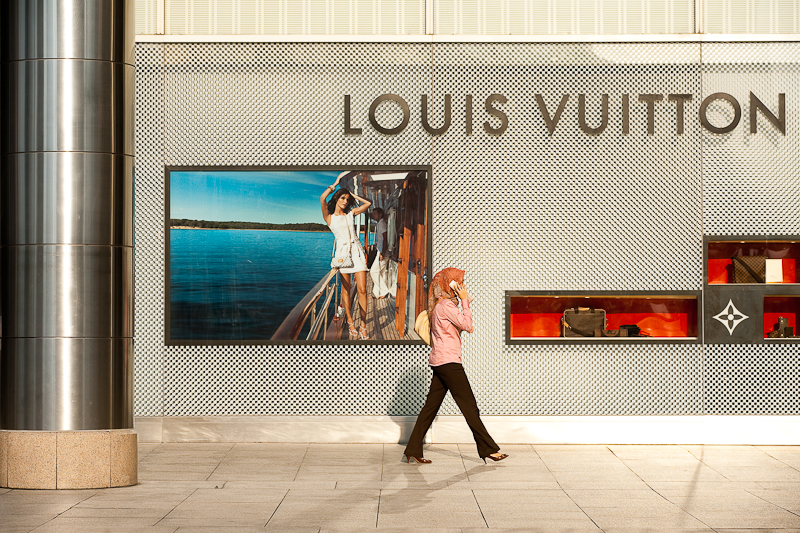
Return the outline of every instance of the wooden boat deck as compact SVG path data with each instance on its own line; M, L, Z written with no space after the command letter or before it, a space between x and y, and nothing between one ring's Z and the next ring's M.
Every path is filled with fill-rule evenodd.
M414 318L407 321L407 331L405 336L400 336L395 327L395 300L390 294L382 299L375 299L372 292L373 286L371 277L367 274L367 327L370 340L398 341L403 340L421 340L413 329ZM357 340L357 338L350 337L345 322L338 337L344 339ZM336 320L329 331L328 339L336 338L335 333L331 336L332 329L339 325L340 321ZM359 327L358 320L355 327Z

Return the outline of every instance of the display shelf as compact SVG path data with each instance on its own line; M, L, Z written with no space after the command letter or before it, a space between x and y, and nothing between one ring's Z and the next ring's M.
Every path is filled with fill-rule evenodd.
M794 295L769 295L764 297L763 330L764 338L773 341L800 341L796 336L800 334L797 329L797 317L800 316L800 296ZM792 328L792 334L788 336L778 337L768 337L768 334L779 329L778 326L781 318L786 319L788 327Z
M506 340L508 344L591 342L622 343L661 342L666 341L697 342L699 338L699 291L653 292L630 292L608 291L581 292L527 291L506 291ZM646 336L618 336L562 337L561 319L565 310L571 308L589 308L606 310L606 330L618 330L623 325L637 325Z
M800 278L798 271L800 264L800 238L790 237L706 237L706 281L708 285L746 284L735 280L733 257L752 258L760 258L767 263L764 267L764 284L796 284ZM755 281L748 284L761 284Z

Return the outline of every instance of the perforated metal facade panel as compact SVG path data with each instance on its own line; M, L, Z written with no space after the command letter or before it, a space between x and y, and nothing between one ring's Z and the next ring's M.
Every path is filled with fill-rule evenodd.
M775 141L788 169L798 153L790 140L733 132L738 158L726 162L718 139L701 132L697 111L718 67L739 92L751 87L766 99L778 85L741 75L747 68L719 61L706 66L700 44L249 44L137 45L136 333L137 415L415 415L427 391L426 346L337 346L165 347L163 341L164 165L433 165L433 270L449 266L464 268L474 296L475 334L465 336L462 356L483 413L500 415L567 414L702 414L704 381L718 378L703 373L703 345L505 347L504 290L701 290L703 233L798 233L798 189L785 186L780 204L754 205L743 181L732 189L720 185L720 177L743 160L762 173L764 185L775 187L780 183L756 146ZM411 122L403 133L391 138L371 129L366 114L372 100L383 93L401 94L411 106ZM444 94L452 94L452 125L446 134L432 138L421 128L419 98L428 94L431 125L442 124ZM500 137L486 134L482 123L500 124L483 110L486 97L497 92L507 97L508 130ZM577 100L585 93L588 126L600 124L600 94L609 94L609 120L605 132L589 136L579 129ZM563 94L571 95L553 136L549 135L534 95L540 94L552 114ZM352 125L363 128L363 136L343 135L343 97L352 94ZM677 135L677 104L666 101L667 94L693 94L685 106L685 131ZM665 100L655 104L653 135L647 133L647 103L638 101L639 94L662 94ZM787 406L756 397L751 412L779 412ZM473 95L473 133L465 135L465 95ZM733 52L758 57L757 45L713 45ZM622 134L622 100L629 94L630 132ZM379 121L387 124L399 119L397 108L384 104ZM715 413L742 412L737 404L716 399ZM786 66L779 83L794 87L800 79ZM744 350L734 345L714 352L734 356ZM441 414L459 412L448 398ZM785 385L797 384L800 377L786 373Z
M800 95L800 43L754 43L750 44L708 44L703 46L703 80L704 94L723 92L730 94L740 103L742 110L741 123L733 132L721 135L704 132L703 147L704 196L704 228L707 235L797 235L800 228L800 179L800 141L797 123L799 117L796 103ZM786 135L781 135L759 112L758 119L758 135L750 135L749 99L752 91L773 113L778 114L778 93L786 93ZM709 112L709 119L719 125L729 124L733 117L732 106L720 100Z
M135 294L134 317L135 416L159 416L163 414L164 338L164 130L164 46L151 44L138 44L136 48L135 153L134 186L135 190L134 235Z

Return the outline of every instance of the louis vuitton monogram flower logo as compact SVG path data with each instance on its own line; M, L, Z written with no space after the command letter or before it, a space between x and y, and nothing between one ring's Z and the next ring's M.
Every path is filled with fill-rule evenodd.
M729 335L732 335L735 329L740 323L749 318L737 309L730 299L729 303L723 311L713 317L716 320L723 324L729 332Z

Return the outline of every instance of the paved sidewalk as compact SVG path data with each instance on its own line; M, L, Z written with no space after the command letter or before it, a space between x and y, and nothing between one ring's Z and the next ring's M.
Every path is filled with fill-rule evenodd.
M0 489L0 532L97 532L102 531L197 532L397 532L458 533L510 532L575 533L623 532L726 533L800 533L800 446L595 446L517 445L502 447L512 457L500 463L485 466L477 457L473 445L430 445L424 453L434 464L412 466L401 461L403 446L374 444L140 444L139 486L113 489L76 491L25 491Z

